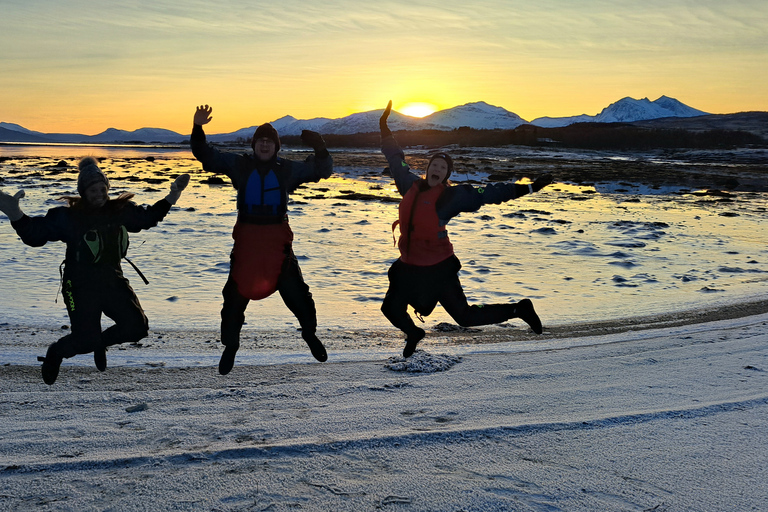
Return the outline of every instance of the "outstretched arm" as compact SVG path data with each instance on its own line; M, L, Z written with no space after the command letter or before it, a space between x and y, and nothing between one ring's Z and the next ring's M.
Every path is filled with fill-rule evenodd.
M379 122L381 137L381 150L387 160L390 172L401 195L405 195L415 181L419 180L419 176L411 172L409 166L406 162L404 153L398 144L388 126L387 121L391 112L392 102L390 99L386 108L381 115Z
M314 154L307 157L305 161L301 162L286 160L282 160L289 163L291 171L291 176L288 187L289 192L293 191L300 185L304 183L317 182L321 179L327 179L333 174L333 160L321 135L317 132L309 130L302 130L301 139L303 143L313 148Z
M383 112L379 120L380 130L382 140L392 135L392 133L388 126L387 121L391 112L392 102L390 99L386 108Z
M203 125L208 124L212 119L212 107L205 105L197 106L193 119L193 127L190 139L190 144L192 152L196 159L202 163L204 170L218 174L225 174L231 178L238 158L235 154L222 152L208 144L205 133L203 129Z
M469 185L460 185L449 187L437 206L439 218L446 221L462 212L473 212L479 210L484 204L499 204L503 202L519 198L530 193L537 192L552 182L552 175L546 174L539 177L530 184L506 183L500 183L490 184L484 187L476 188Z
M130 232L136 232L156 226L162 220L179 198L182 192L187 186L190 180L190 175L185 173L177 177L171 185L169 194L163 199L150 206L139 206L132 202L125 208L121 210L122 219L126 229Z
M25 192L22 190L18 191L12 196L0 190L0 210L8 217L11 222L17 221L22 218L24 214L20 208L20 199L25 196Z
M169 194L165 198L171 205L175 205L184 189L186 188L190 180L190 174L185 173L176 178L176 179L171 185Z

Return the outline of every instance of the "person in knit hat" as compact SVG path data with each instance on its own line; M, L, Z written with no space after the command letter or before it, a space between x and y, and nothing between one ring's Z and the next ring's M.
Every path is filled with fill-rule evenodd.
M110 187L109 180L99 167L98 162L94 157L84 157L78 164L79 171L77 189L80 196L84 196L87 189L91 186L97 183L103 183L106 187L108 191Z
M93 352L95 365L101 372L107 368L106 349L115 344L136 342L148 335L148 320L133 290L121 270L121 260L125 258L128 247L128 232L136 232L153 227L162 220L179 198L189 181L189 174L180 175L171 185L169 193L150 207L140 206L131 201L133 194L125 193L115 198L108 197L109 181L94 157L86 157L80 161L77 189L80 196L66 196L67 205L50 209L44 216L26 216L20 208L20 200L25 195L22 189L12 196L0 190L0 210L7 215L13 228L25 244L36 247L57 240L67 244L61 286L71 325L69 333L48 347L46 355L37 359L42 361L42 377L45 384L52 385L57 380L62 359ZM109 317L115 324L102 332L101 327L101 315Z
M475 212L485 204L498 204L539 190L553 181L550 175L540 177L530 184L508 183L493 183L478 189L469 184L454 186L448 181L455 166L452 159L445 151L431 155L423 177L412 172L387 123L392 104L391 100L380 118L381 150L385 156L399 192L403 197L399 207L399 218L393 225L393 231L398 224L401 232L397 246L401 255L388 270L389 286L381 308L386 318L406 335L403 357L410 357L425 334L424 330L416 326L407 310L409 304L419 316L428 316L439 303L460 326L467 327L500 323L512 318L521 318L537 334L542 334L542 324L529 299L503 304L469 305L457 275L462 265L455 255L446 228L447 223L460 212Z
M276 153L280 151L281 145L277 130L269 123L265 123L257 127L252 137L251 146L256 153L256 143L261 139L266 139L271 140L274 144Z
M301 335L316 360L322 362L327 360L327 352L316 334L317 324L316 306L308 287L304 280L292 247L293 235L288 222L287 208L290 194L301 184L329 178L333 170L333 161L320 134L309 130L302 131L301 140L315 151L303 162L288 160L277 155L281 146L277 130L269 122L258 126L251 140L253 155L239 155L222 151L207 143L203 126L211 121L212 108L206 104L196 108L190 142L193 154L202 164L204 170L228 176L237 192L237 219L233 231L234 245L230 258L230 272L222 293L224 298L221 314L221 341L224 346L218 369L223 376L231 372L240 343L240 334L245 318L245 311L251 300L261 300L278 290L285 304L296 317L301 327Z

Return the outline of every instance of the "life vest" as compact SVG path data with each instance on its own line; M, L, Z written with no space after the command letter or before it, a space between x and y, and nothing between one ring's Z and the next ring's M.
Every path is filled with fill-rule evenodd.
M82 239L78 244L75 253L75 263L96 264L104 263L119 268L120 260L124 259L130 264L145 283L149 284L147 279L134 263L126 257L129 246L129 236L125 225L103 224L90 229L83 234Z
M129 245L129 238L127 230L124 225L113 225L107 224L92 228L85 232L75 254L75 261L78 263L90 263L94 264L101 263L118 264L120 260L126 256Z
M287 210L287 192L284 185L280 180L284 177L282 171L283 163L281 159L277 159L274 163L266 172L262 173L256 168L248 175L246 183L238 191L238 220L245 223L256 224L278 224L284 222Z
M393 225L393 230L399 223L401 235L397 244L401 254L401 261L408 264L420 266L430 266L443 261L454 254L452 245L448 237L447 229L438 217L435 204L446 187L443 183L422 191L419 185L422 181L416 181L403 198L399 206L399 219Z

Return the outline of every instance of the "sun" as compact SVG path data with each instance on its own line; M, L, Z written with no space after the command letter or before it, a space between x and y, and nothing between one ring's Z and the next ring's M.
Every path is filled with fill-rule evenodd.
M437 109L435 106L429 103L419 102L413 102L405 105L398 109L397 110L401 113L408 116L413 117L421 118L434 113Z

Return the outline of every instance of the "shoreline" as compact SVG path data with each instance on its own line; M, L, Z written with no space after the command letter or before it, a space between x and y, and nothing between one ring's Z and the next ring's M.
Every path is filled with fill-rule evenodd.
M599 338L614 339L628 333L624 338L627 342L647 331L663 336L665 330L737 320L768 314L768 299L727 304L715 307L678 311L662 315L641 316L591 323L583 322L544 328L543 335L537 335L520 325L510 326L506 324L465 329L454 324L440 323L427 330L427 335L419 345L419 350L456 355L496 352L511 353L550 350L566 346L581 345L580 338ZM217 331L199 330L167 330L151 330L147 337L136 343L113 346L107 351L111 371L120 368L188 368L217 365L222 348ZM400 356L404 341L402 333L393 328L382 330L352 329L318 331L329 353L329 363L349 363L379 361ZM296 329L257 331L244 329L236 366L306 365L315 363ZM67 330L6 324L0 326L0 366L26 366L39 373L38 355L44 355L47 346L61 337ZM64 361L62 367L93 368L91 354L83 354ZM285 338L292 338L286 347Z

